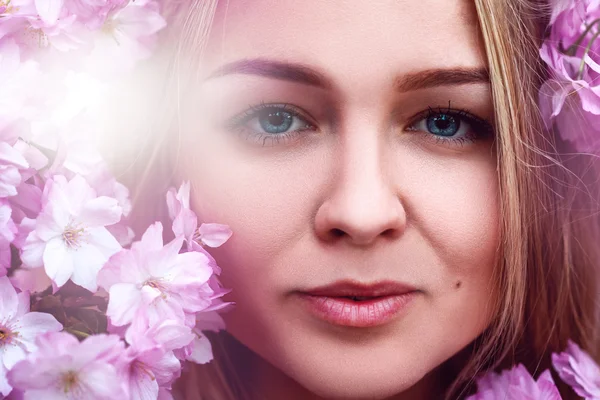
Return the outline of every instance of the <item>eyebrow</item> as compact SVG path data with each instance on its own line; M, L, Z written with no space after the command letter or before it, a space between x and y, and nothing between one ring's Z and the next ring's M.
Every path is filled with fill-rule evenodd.
M397 91L402 92L412 91L440 86L450 86L470 84L489 84L490 80L488 72L485 68L452 68L448 69L431 69L408 74L401 77L396 80L395 85Z
M320 72L305 65L265 59L244 59L225 64L209 75L206 80L224 76L237 74L254 75L300 83L325 89L332 89L334 86L333 82ZM449 86L471 84L489 84L489 74L485 68L475 68L459 67L461 68L430 69L407 74L397 78L393 84L397 92L406 92L441 86Z

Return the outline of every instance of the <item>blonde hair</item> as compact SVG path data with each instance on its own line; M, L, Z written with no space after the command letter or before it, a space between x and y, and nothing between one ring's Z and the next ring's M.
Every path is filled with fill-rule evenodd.
M474 379L480 372L522 363L534 374L551 367L550 353L563 350L570 338L597 359L598 355L598 310L600 243L599 171L597 158L574 153L568 144L543 125L537 105L539 88L546 75L538 54L547 19L547 5L540 0L475 0L474 4L486 50L495 110L496 140L501 211L501 253L495 274L500 296L496 317L489 328L466 351L467 361L458 356L446 363L445 370L454 377L448 388L447 398L463 397L474 388ZM177 131L178 91L182 86L182 77L191 78L202 56L219 0L165 1L165 12L173 29L165 40L177 43L164 58L168 77L165 92L155 96L160 99L160 114L167 117L151 121L152 129L144 131L145 143L127 172L119 177L132 187L138 215L156 218L156 209L147 206L149 198L162 198L170 179L170 161L161 156L165 147L174 140L164 141L164 133ZM215 361L208 365L189 368L178 385L179 395L186 399L241 399L250 398L235 362L230 358L232 345L237 353L247 351L230 337L213 335ZM576 398L568 388L561 386L564 399ZM165 182L164 186L156 185L157 181Z

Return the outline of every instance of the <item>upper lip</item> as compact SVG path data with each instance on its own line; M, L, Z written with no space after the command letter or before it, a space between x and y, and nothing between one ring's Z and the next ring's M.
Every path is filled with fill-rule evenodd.
M335 297L380 297L406 294L418 290L409 285L400 282L392 281L382 281L369 284L348 280L334 282L333 284L318 287L308 290L303 291L303 293L314 296Z

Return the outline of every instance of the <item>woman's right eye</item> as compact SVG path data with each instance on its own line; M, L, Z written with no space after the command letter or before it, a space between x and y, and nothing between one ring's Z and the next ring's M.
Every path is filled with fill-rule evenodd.
M306 120L295 107L284 104L262 104L259 106L254 106L247 110L241 115L235 117L228 123L229 127L248 138L265 144L268 140L279 143L283 140L288 140L297 135L303 132L316 129L314 125Z

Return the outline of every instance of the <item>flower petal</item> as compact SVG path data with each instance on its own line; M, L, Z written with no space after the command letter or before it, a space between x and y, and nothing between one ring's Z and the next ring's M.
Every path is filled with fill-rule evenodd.
M46 245L43 256L43 260L46 272L48 276L58 287L62 287L69 279L73 272L73 260L71 252L67 248L62 238L56 238L49 241Z
M220 224L212 223L204 223L199 227L199 232L201 236L201 241L206 245L210 247L218 247L225 243L232 235L232 232L229 226Z
M26 352L22 347L17 344L4 345L2 349L3 354L2 357L2 362L5 367L9 370L17 363L25 359L26 357Z
M0 321L10 321L16 314L19 306L18 302L18 298L17 294L8 277L4 276L5 277L0 277Z
M25 267L34 268L39 268L43 266L43 256L46 245L46 242L40 239L35 231L29 234L22 248L21 260L25 265Z
M98 273L105 263L108 258L103 255L99 249L91 244L86 243L72 252L73 268L71 279L74 283L92 292L97 292L97 283L96 281Z
M80 377L83 382L82 383L86 388L85 393L91 398L99 400L111 400L124 398L124 393L115 367L105 362L93 362L80 371Z
M47 313L37 312L30 312L21 317L17 320L17 324L20 326L19 331L20 341L28 346L28 351L32 351L31 344L33 344L36 337L41 333L52 331L57 332L61 331L63 327L56 319L53 315Z
M0 364L0 397L5 396L6 396L11 392L12 388L9 383L7 377L7 370L1 362Z
M46 24L50 25L54 25L57 21L61 11L63 4L63 0L35 0L36 8L40 17Z
M104 227L96 227L94 228L90 228L87 230L88 234L88 243L94 246L102 253L104 261L105 262L112 256L123 249L115 237Z
M142 293L137 289L135 284L119 283L114 285L110 288L109 295L110 300L108 305L107 314L110 318L113 325L118 326L126 325L132 321L136 313L142 304Z
M153 224L146 230L141 239L141 242L135 244L141 246L147 251L154 250L158 250L162 249L163 245L163 236L162 238L163 226L159 221Z
M212 348L209 340L206 336L202 335L198 335L194 340L192 344L192 350L190 354L187 358L187 360L199 364L204 364L210 362L213 358Z
M100 196L89 201L84 205L77 219L86 227L94 227L110 225L119 222L122 216L122 209L119 205L117 199L104 196Z
M130 375L128 383L129 384L130 398L137 400L156 400L158 395L159 387L157 381L145 371L144 371L139 368L134 368Z

